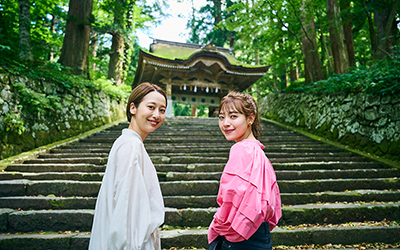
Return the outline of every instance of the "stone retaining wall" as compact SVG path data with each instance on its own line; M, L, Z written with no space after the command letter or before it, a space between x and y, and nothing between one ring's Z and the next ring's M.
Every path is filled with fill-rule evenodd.
M321 95L289 93L281 94L275 94L271 93L259 102L259 106L260 112L263 117L278 121L291 126L298 127L311 133L330 139L359 150L396 161L400 160L400 96L356 94L342 95Z
M77 87L59 84L54 83L48 80L32 80L21 76L17 76L10 74L0 74L0 160L16 154L36 148L50 143L68 138L79 134L111 122L119 120L125 117L126 98L108 95L94 87L82 86ZM30 91L40 99L47 96L56 97L55 101L60 105L53 104L48 108L37 111L28 108L35 105L40 106L33 102L27 103L28 98L23 98L30 93L24 91ZM15 83L21 84L23 91L17 89ZM24 133L18 134L22 132L21 128L25 128Z

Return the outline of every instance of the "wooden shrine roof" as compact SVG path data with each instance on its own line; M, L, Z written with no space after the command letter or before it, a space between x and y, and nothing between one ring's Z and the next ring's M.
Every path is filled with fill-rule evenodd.
M134 85L147 81L153 83L163 85L167 82L180 86L185 85L192 86L216 88L217 87L221 90L236 90L241 91L245 90L265 74L270 66L258 66L248 65L241 63L237 60L229 49L214 46L210 44L205 46L194 44L172 42L168 41L155 39L150 46L150 52L140 51L139 62L134 81Z

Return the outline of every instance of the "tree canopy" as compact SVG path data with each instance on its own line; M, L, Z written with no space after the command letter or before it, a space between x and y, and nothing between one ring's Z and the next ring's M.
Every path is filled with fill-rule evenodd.
M262 95L272 91L301 91L314 89L318 86L331 89L325 85L330 83L335 86L352 85L347 90L358 91L377 88L368 88L360 72L369 72L369 84L382 85L381 91L394 91L398 89L399 72L392 68L398 68L400 37L399 33L400 11L399 0L253 0L207 0L207 4L199 9L193 9L187 24L189 38L187 42L205 45L209 43L231 49L237 59L244 63L256 65L272 65L266 75L253 85L250 91ZM159 22L159 18L170 13L167 0L18 0L0 0L0 52L1 66L3 70L12 70L10 65L18 65L22 68L37 65L58 65L53 68L68 71L89 79L108 79L117 85L133 82L140 48L135 32L139 28L146 28L149 24ZM85 35L73 33L85 30ZM194 3L194 0L180 0Z

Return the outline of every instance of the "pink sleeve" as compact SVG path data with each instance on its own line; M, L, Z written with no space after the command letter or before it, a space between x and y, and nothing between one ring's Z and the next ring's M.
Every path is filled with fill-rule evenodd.
M272 167L269 162L261 148L256 143L238 143L233 146L230 152L229 160L225 168L221 179L220 188L217 200L220 206L215 216L210 228L214 234L224 235L228 241L236 242L250 238L258 228L262 222L272 219L273 228L277 222L274 218L276 201L271 202L271 198L278 194L279 198L279 188L277 193L270 189L276 185L275 174ZM279 199L279 212L280 210L280 197ZM272 170L272 176L270 176L270 170ZM281 216L277 214L278 218Z

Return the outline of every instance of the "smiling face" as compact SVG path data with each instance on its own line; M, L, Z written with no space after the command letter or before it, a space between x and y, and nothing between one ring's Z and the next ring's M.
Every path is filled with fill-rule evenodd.
M251 124L254 119L255 118L251 116L247 117L243 114L238 112L233 105L229 105L221 110L219 114L219 126L222 132L227 140L234 140L236 143L244 139L255 139L252 132L251 128Z
M155 131L163 123L165 119L166 103L165 97L161 94L156 91L152 91L145 96L144 97L137 108L134 103L130 103L130 111L132 115L129 127L131 129L138 133L142 138L144 140L150 132Z

